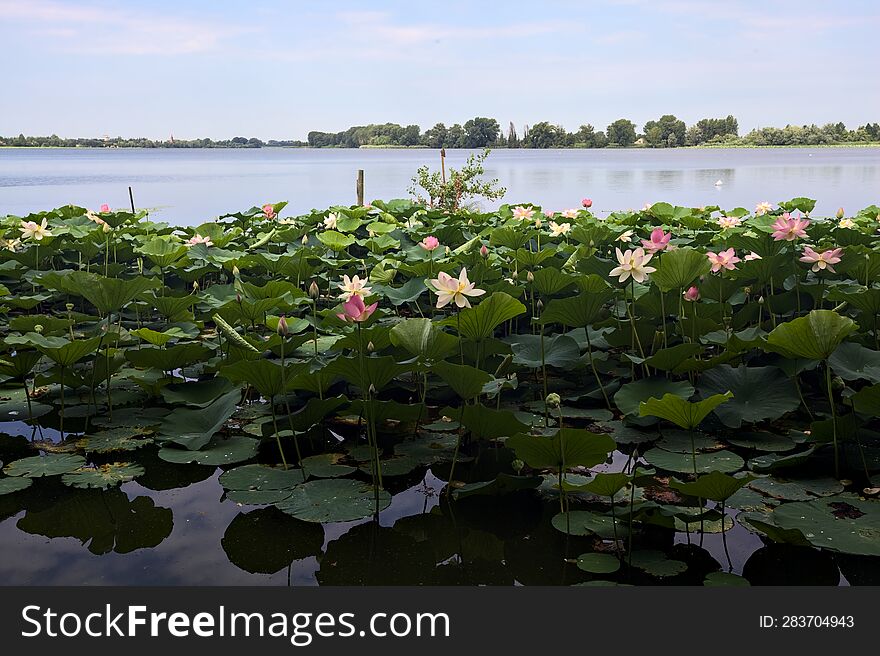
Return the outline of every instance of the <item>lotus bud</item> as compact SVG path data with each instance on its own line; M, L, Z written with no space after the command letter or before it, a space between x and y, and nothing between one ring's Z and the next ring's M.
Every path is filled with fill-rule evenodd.
M487 258L489 253L488 249L485 244L483 244L480 249L480 255L485 258Z
M66 303L65 306L68 313L72 312L74 308L75 307L73 303Z
M551 393L546 396L545 403L547 407L555 409L560 407L561 403L561 396L557 393Z
M840 219L844 218L845 214L843 207L839 207L836 213L836 218Z
M591 199L589 198L584 198L582 201L582 206L587 209L589 209L592 205L593 204Z
M531 283L534 281L534 277L533 272L529 270L526 277L527 278L527 282Z
M840 376L836 376L832 378L832 388L838 391L843 390L846 386L844 381Z
M514 270L511 275L511 277L513 280L517 280L518 278L518 271Z
M474 223L473 219L472 218L468 220L468 225L473 225Z
M535 226L538 230L539 229L542 227L542 222L540 219L536 219L535 222Z
M314 280L309 284L308 292L310 297L315 300L319 298L320 294L320 290L318 286Z
M105 222L102 227L102 229L104 233L108 233L111 232L112 228Z
M44 328L42 324L36 324L34 327L34 332L39 333L37 334L42 334Z
M536 307L539 312L543 310L544 306L543 301L540 299L539 299L536 305Z
M308 244L308 234L304 234L301 241L301 244L304 246Z
M743 288L744 293L748 296L751 292L751 288L748 286L747 286Z
M143 259L139 257L137 259L137 267L139 275L143 275Z
M235 278L239 278L240 276L240 271L237 265L233 265L232 272L232 273Z
M759 295L758 301L759 305L762 305L766 302L762 294L760 297Z
M279 336L286 337L289 333L289 327L284 314L279 319L277 326L277 332Z
M193 293L197 293L200 289L200 286L197 280L193 281L192 289Z
M375 349L374 345L372 341L369 341L366 347L368 353L371 353L375 351Z
M447 257L451 255L451 250L449 246L446 246L445 249L445 254Z
M511 462L511 466L518 475L521 472L525 465L524 460L516 459Z

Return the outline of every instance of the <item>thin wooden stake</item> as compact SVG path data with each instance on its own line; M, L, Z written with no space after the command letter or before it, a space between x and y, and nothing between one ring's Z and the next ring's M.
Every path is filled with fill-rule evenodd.
M130 185L128 188L130 200L132 214L136 214L135 206L133 198L133 193L132 188Z
M356 189L357 197L357 202L359 206L364 206L364 170L360 169L357 173Z

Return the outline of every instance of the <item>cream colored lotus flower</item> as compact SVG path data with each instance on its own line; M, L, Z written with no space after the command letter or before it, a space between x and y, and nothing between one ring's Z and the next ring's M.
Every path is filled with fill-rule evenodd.
M609 276L619 276L618 281L624 282L631 276L635 282L642 283L647 279L647 275L656 271L654 267L645 266L652 259L653 255L645 253L644 249L640 247L633 250L628 250L624 253L618 248L615 249L619 266L613 269L609 272Z
M440 309L452 302L459 308L471 307L467 297L474 297L484 295L486 290L476 289L474 284L468 280L466 268L462 269L457 279L444 272L439 272L438 277L428 282L438 296L436 307Z
M21 243L20 239L16 238L11 239L0 239L0 249L5 250L12 252L16 252Z
M197 233L192 237L185 242L189 247L201 244L205 245L207 247L213 246L213 242L209 236L203 236Z
M47 226L47 221L44 217L39 225L33 221L22 221L20 229L22 234L21 238L26 240L29 239L33 239L39 241L47 237L53 236Z
M633 235L633 230L627 230L619 235L616 239L621 242L627 243L630 242Z
M841 220L838 224L840 228L853 229L857 226L854 220L850 218L845 218Z
M576 218L578 214L578 210L574 208L570 208L565 210L560 213L563 218Z
M765 201L758 204L755 209L755 214L758 216L765 214L773 209L773 207L771 203Z
M533 209L527 208L523 206L518 206L513 209L513 218L518 219L525 220L529 220L534 216L535 212Z
M324 227L327 229L337 229L337 223L339 219L339 215L336 213L330 213L323 221Z
M361 280L357 274L351 278L347 275L343 275L343 282L337 286L343 291L338 297L347 300L354 296L359 296L363 299L371 293L372 288L366 286L367 280Z
M741 225L742 221L739 217L733 217L723 216L716 220L720 228L724 229L728 229L738 227Z
M552 236L555 237L563 236L569 233L571 229L571 225L568 223L557 224L555 221L550 221L549 226L550 231Z

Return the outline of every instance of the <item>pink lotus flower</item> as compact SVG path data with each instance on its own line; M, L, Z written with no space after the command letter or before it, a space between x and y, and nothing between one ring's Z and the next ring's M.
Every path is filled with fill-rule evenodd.
M439 240L434 236L426 236L419 244L425 251L431 252L438 248L440 244Z
M105 203L101 205L100 210L101 213L109 213L111 210L109 205Z
M467 297L474 297L484 295L486 290L476 289L474 284L468 280L466 268L462 268L459 277L455 278L442 271L438 273L438 278L428 282L438 296L436 307L440 309L453 301L458 308L472 307Z
M551 210L546 210L545 209L544 214L547 218L552 218L555 216L556 212Z
M366 307L363 300L360 295L353 295L342 306L343 312L336 315L340 320L347 322L365 322L374 313L378 305L378 301Z
M650 235L650 239L644 240L646 239L641 240L642 245L646 251L653 254L665 250L669 244L671 237L671 233L664 233L662 229L658 227L653 229Z
M187 246L194 246L199 244L203 244L207 247L213 246L213 243L210 237L206 236L202 236L196 233L195 235L185 242Z
M745 262L746 261L751 261L764 259L761 256L753 251L751 251L743 258Z
M582 205L583 207L588 209L592 206L593 202L590 198L586 198L582 199Z
M276 217L276 213L272 204L267 204L262 207L263 213L267 219L272 219Z
M513 218L524 220L529 220L534 216L535 212L533 209L527 208L523 206L518 206L513 209Z
M733 247L718 253L708 252L707 256L711 264L711 272L718 272L723 269L730 270L736 269L735 265L741 261L739 257L736 256Z
M688 301L693 302L699 301L701 296L699 290L696 286L692 286L684 292L683 295L684 300Z
M772 234L775 241L793 241L799 238L803 238L807 237L806 229L810 224L810 220L805 218L792 218L788 212L779 217L771 227L775 230Z
M720 228L724 229L728 229L737 227L741 225L742 221L739 217L734 217L722 216L716 221Z
M839 248L831 249L818 253L808 246L804 247L804 254L800 259L801 262L810 263L814 265L810 268L814 273L826 269L835 274L836 272L832 265L836 264L840 262L843 249Z

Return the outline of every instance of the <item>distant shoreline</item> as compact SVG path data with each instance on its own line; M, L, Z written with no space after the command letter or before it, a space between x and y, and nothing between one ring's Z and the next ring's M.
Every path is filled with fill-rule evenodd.
M219 146L205 147L185 147L163 146L148 147L138 146L118 146L114 147L92 146L26 146L0 145L0 150L177 150L277 150L440 150L426 146L364 145L354 148L335 146L314 147L310 146L263 146L259 148L250 148ZM859 148L880 148L880 142L861 143L780 145L716 144L703 144L695 146L683 146L671 148L654 148L642 146L591 148L582 147L540 148L519 147L517 148L495 147L490 150L509 151L543 151L547 150L594 151L669 151L743 149L808 149ZM461 150L482 150L472 149L445 148L450 151Z

